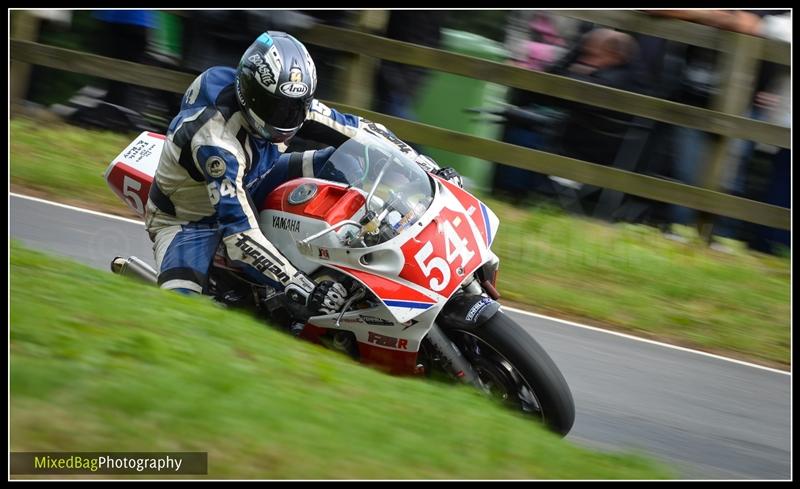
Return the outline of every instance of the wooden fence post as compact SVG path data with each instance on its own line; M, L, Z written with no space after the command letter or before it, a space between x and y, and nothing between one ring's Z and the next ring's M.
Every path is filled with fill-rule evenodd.
M345 104L361 107L370 107L372 103L372 97L375 73L379 60L360 54L347 54L343 62L344 66L341 77L339 81L341 94L340 98ZM367 10L358 12L355 30L377 34L384 32L388 21L389 12L385 10Z
M744 115L749 107L753 97L756 72L759 62L758 57L762 50L762 39L756 37L729 32L725 32L733 49L728 52L720 52L721 59L719 70L721 81L720 89L712 102L712 110L735 115ZM711 149L708 153L710 160L701 173L700 185L711 190L719 190L722 186L723 166L739 164L729 158L729 151L734 140L726 136L713 135ZM713 234L713 216L706 213L698 213L697 227L701 237L709 244Z
M12 60L10 68L10 77L11 104L12 110L25 99L28 91L30 75L32 68L30 64ZM18 39L36 42L38 35L40 22L39 18L28 11L22 10L15 10L11 12L11 37Z

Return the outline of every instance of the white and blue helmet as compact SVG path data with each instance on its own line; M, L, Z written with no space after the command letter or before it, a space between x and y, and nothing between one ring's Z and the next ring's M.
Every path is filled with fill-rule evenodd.
M305 47L294 37L283 32L269 31L260 35L257 39L245 52L238 66L236 78L236 95L245 117L257 136L275 143L281 143L295 135L304 122L316 89L317 77L314 63Z

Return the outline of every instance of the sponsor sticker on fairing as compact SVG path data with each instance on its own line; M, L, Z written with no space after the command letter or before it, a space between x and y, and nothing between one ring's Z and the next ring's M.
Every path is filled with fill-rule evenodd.
M364 315L360 315L356 317L342 318L340 322L355 324L366 324L374 326L393 326L395 323L379 317L375 316Z
M362 315L358 315L366 324L380 326L393 326L394 323L385 319L376 316Z
M276 216L272 216L272 224L273 228L297 233L300 232L300 222L299 220L283 217Z
M469 310L465 318L469 322L473 321L480 313L486 307L494 301L489 298L483 298L478 302L473 305Z
M408 340L402 339L380 334L370 331L368 333L368 341L377 345L397 349L408 350Z

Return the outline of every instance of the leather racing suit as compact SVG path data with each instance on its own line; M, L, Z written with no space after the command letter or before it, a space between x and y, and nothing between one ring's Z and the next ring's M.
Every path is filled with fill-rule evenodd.
M208 272L219 243L223 243L229 257L253 280L280 290L295 286L310 294L315 284L295 268L260 231L253 202L260 202L273 190L290 179L315 175L335 150L331 147L299 153L283 153L286 147L252 136L236 99L234 84L236 73L235 68L213 67L198 76L183 96L180 111L169 126L164 147L147 203L145 221L147 230L153 243L159 284L162 288L202 293L207 290ZM419 165L429 172L439 168L431 159L417 153L381 125L351 115L343 114L314 100L297 137L336 147L364 128L388 139L407 153L411 150Z

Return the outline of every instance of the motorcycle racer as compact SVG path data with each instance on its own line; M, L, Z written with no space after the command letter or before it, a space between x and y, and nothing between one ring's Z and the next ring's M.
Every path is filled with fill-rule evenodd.
M316 68L305 47L293 37L283 32L268 31L262 34L245 52L237 68L213 67L199 75L185 92L179 112L171 122L150 193L145 216L146 228L153 243L159 286L188 293L202 293L207 289L208 271L219 243L223 243L229 258L239 265L252 280L285 292L287 298L314 313L334 313L346 302L347 291L342 284L330 280L317 283L290 263L260 230L253 205L281 184L293 178L317 176L335 148L284 154L286 144L295 136L335 146L353 136L362 128L388 139L408 154L412 154L421 168L460 183L460 177L450 169L441 169L429 158L418 154L381 125L330 108L313 98L317 84Z

